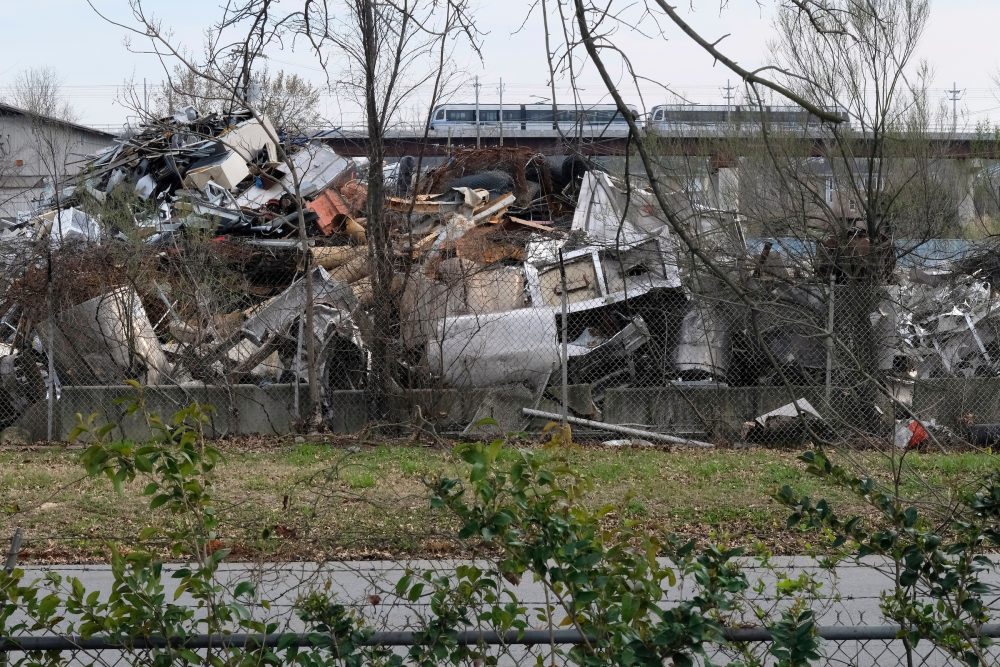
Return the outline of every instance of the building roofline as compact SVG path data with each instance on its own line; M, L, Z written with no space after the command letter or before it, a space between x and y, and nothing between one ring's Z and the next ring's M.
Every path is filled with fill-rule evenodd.
M73 122L60 119L53 117L35 113L1 102L0 103L0 115L5 113L29 117L36 117L46 122L55 124L111 139L116 138L115 134L109 132Z

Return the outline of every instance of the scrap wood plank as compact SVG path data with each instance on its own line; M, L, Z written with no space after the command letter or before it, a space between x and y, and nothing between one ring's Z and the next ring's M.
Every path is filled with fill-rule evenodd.
M485 206L475 209L474 213L471 219L474 223L481 224L484 218L488 219L495 214L502 214L511 205L516 202L516 198L511 192L501 196L497 199L489 202Z
M410 252L415 257L421 256L429 251L440 234L440 229L436 229L435 231L425 236L414 244L411 248Z
M502 224L510 223L519 226L526 227L547 233L565 236L565 231L556 229L549 224L546 224L513 216L509 216L496 222L492 221L495 224L501 223Z

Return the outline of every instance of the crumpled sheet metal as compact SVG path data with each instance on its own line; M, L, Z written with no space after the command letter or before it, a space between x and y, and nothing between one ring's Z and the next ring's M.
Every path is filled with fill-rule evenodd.
M655 215L656 208L648 194L635 190L630 197L617 186L606 172L588 171L584 175L572 223L572 229L583 232L594 245L610 249L633 248L652 237L658 241L656 252L659 277L670 287L681 287L682 283L672 236L666 223Z
M314 196L341 179L346 183L359 167L358 161L342 157L330 148L322 144L310 143L293 154L290 158L298 175L302 195L306 197ZM291 173L284 173L278 182L255 184L235 197L236 203L242 208L262 208L269 200L278 199L286 192L294 192L294 179ZM284 172L285 164L278 167Z
M294 283L280 295L270 300L243 324L242 331L247 337L259 345L269 336L278 335L288 330L292 323L304 312L306 303L306 285L303 278ZM349 313L356 307L356 299L353 292L348 285L330 279L329 273L322 267L315 267L309 277L312 282L314 303L333 305Z
M45 345L53 351L63 384L86 385L118 384L130 379L138 379L149 385L165 383L172 378L173 368L167 360L139 297L132 288L122 287L57 314L55 318L54 337L50 340L47 326L36 326L36 332Z
M534 387L548 381L551 375L561 364L561 349L557 322L558 308L525 308L516 310L478 315L465 315L438 320L436 333L426 345L430 369L454 387L484 387L522 382ZM570 372L589 381L598 379L591 370L626 358L651 339L649 331L642 319L638 316L609 338L584 335L567 344L567 355L570 360Z
M731 327L717 308L691 300L689 309L682 320L678 342L673 353L674 368L684 379L726 381L732 354Z
M894 290L899 312L894 333L898 341L896 353L912 358L918 378L939 377L970 377L997 372L999 360L991 351L1000 337L1000 302L985 283L973 280L933 286L919 283L908 283Z
M655 238L648 238L633 245L608 248L589 246L564 253L563 261L567 274L566 288L570 311L574 312L602 306L608 303L638 297L655 289L674 289L679 286L674 270L668 263L671 254L663 252L661 242ZM527 288L533 306L555 306L561 304L561 280L557 258L553 263L539 264L529 262L525 264Z

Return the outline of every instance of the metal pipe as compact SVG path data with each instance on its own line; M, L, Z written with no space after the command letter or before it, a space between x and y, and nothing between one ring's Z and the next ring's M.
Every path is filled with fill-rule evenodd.
M673 444L705 448L715 448L714 444L629 427L590 420L571 416L564 417L568 423L582 426L586 426L600 430L643 438L658 440ZM556 420L563 419L562 415L528 408L522 408L523 415Z
M297 419L302 420L300 400L301 357L302 356L303 342L304 318L300 317L298 320L298 326L296 350L295 365L294 393L293 397L294 401L294 412Z
M558 250L561 294L561 356L562 412L561 417L564 428L568 422L568 299L566 274L562 248Z
M51 273L51 255L48 264L48 281L46 302L47 306L47 322L48 342L46 346L47 358L47 382L48 386L47 405L47 419L46 424L47 439L50 443L55 440L54 425L54 415L56 392L54 352L55 343L54 332L55 327L54 322L53 285Z
M831 271L829 282L828 311L828 326L826 342L825 396L826 406L826 410L829 410L832 396L832 374L834 350L835 292L835 277L833 272Z
M17 527L12 537L4 568L7 573L9 573L16 567L17 559L20 549L23 535L22 528Z

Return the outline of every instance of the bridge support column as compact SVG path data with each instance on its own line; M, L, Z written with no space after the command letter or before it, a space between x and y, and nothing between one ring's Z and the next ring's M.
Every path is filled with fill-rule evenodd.
M711 185L713 204L718 209L730 212L738 213L740 204L740 175L738 162L729 166L721 167L713 171L711 175Z
M982 160L977 159L961 160L958 194L959 198L957 216L959 226L964 229L977 223L979 219L976 209L975 198L978 174L983 168Z

